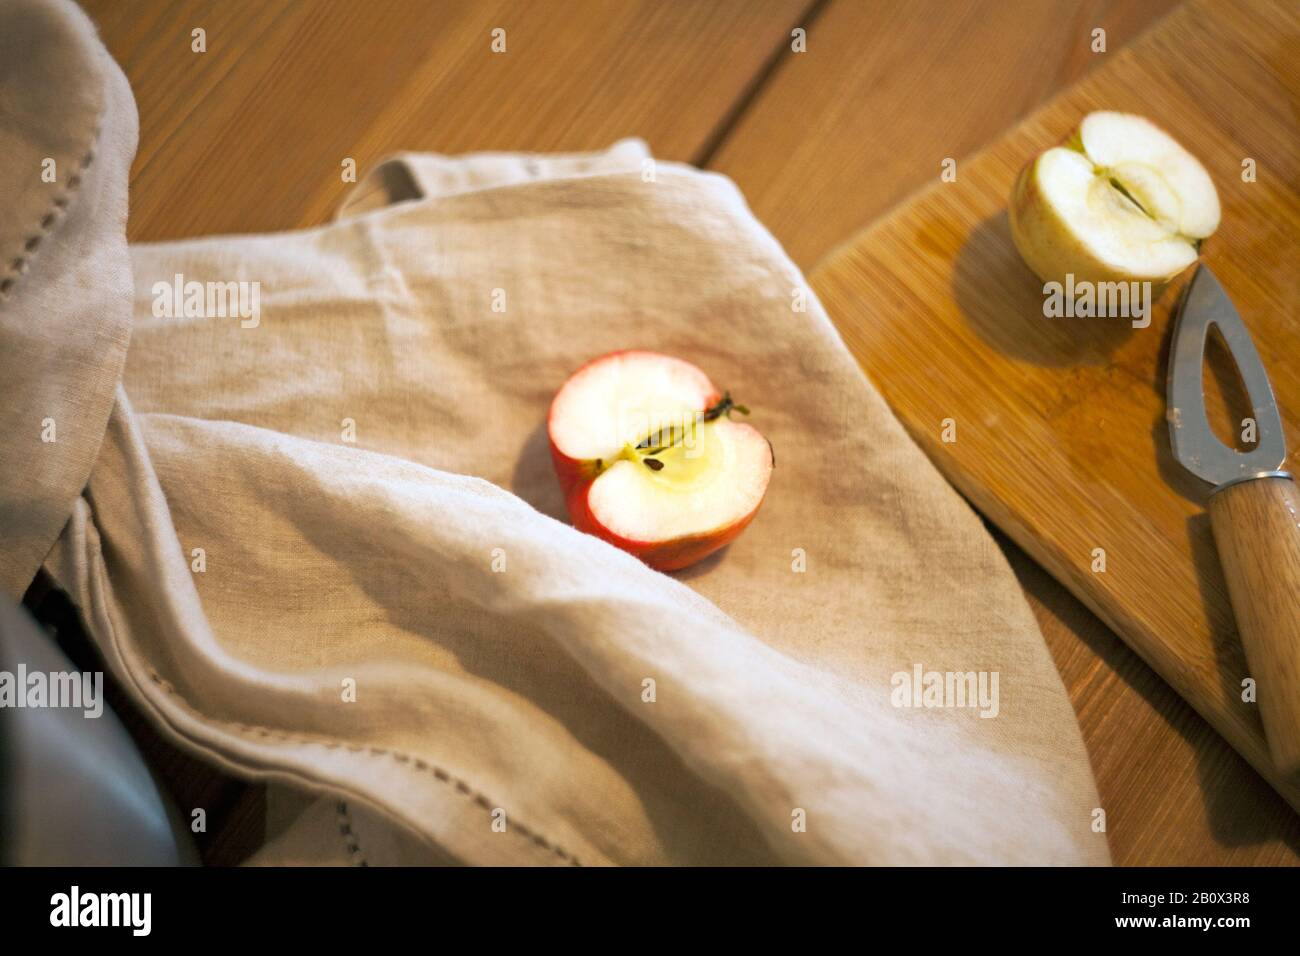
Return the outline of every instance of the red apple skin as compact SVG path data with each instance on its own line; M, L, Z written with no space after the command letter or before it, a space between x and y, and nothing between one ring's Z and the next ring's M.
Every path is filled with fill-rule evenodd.
M761 507L763 498L750 513L735 522L706 534L655 542L634 541L621 536L598 523L588 506L588 493L600 470L599 461L571 458L558 448L552 436L552 421L555 409L553 404L547 422L548 442L554 466L572 523L576 529L593 535L637 557L651 567L661 571L679 570L697 562L728 544L743 531ZM632 349L609 353L590 360L572 374L570 380L590 365L643 350ZM723 399L724 395L715 388L699 411L704 411Z
M575 459L568 456L559 450L550 434L550 428L548 423L548 441L556 474L567 501L572 490L576 487L589 485L597 475L597 465L595 461Z
M594 481L589 480L574 484L566 494L566 505L575 528L595 536L637 557L652 568L662 571L674 571L692 565L728 544L744 530L761 508L762 498L752 511L739 520L706 534L655 542L636 541L620 536L599 523L588 508L588 495ZM559 471L559 456L552 445Z

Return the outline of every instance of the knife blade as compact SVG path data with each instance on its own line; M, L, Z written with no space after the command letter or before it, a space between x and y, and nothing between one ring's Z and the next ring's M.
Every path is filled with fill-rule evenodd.
M1209 269L1202 264L1187 287L1175 322L1167 389L1171 442L1176 459L1194 474L1217 487L1236 480L1280 470L1287 457L1281 419L1267 374L1249 333L1225 291ZM1257 427L1256 447L1245 453L1229 448L1216 437L1210 425L1204 400L1203 373L1205 349L1211 327L1216 327L1231 352L1248 393Z
M1169 434L1174 456L1189 471L1214 486L1206 506L1250 672L1241 679L1252 678L1274 765L1286 776L1300 772L1300 493L1291 474L1283 469L1287 452L1280 414L1263 364L1249 333L1224 289L1208 268L1202 264L1185 290L1173 327L1167 386ZM1221 443L1210 426L1204 398L1203 370L1205 349L1211 327L1217 329L1234 360L1249 397L1256 426L1255 447L1245 453Z

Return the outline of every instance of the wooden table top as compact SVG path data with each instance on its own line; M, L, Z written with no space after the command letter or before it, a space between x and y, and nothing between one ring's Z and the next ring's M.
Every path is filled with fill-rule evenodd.
M141 117L140 147L131 178L131 241L296 228L324 222L347 189L337 172L348 157L363 171L389 151L596 150L623 136L641 136L661 158L688 161L732 176L757 214L805 271L868 222L938 175L942 159L967 156L1112 54L1176 4L1175 0L982 0L964 5L938 0L725 0L703 4L634 0L567 0L562 6L515 0L310 0L82 0L132 84ZM1115 863L1142 865L1300 864L1300 818L1181 700L1107 628L1010 542L998 537L1029 599L1076 709L1108 818L1108 835ZM200 845L209 863L236 863L261 839L261 791L223 777L163 744L137 716L126 720L182 807L205 806L210 826ZM506 30L506 53L489 49L495 28ZM1095 29L1105 29L1107 53L1092 52ZM205 30L206 53L191 50L195 29ZM806 51L791 49L795 29L806 31Z

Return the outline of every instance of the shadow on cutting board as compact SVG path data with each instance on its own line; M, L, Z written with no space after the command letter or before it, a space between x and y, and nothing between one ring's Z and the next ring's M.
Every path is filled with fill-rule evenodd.
M1099 318L1047 318L1043 313L1045 296L1042 281L1023 263L1011 237L1008 217L1005 211L983 221L968 236L953 261L952 294L966 321L985 343L1010 358L1050 367L1110 364L1110 356L1134 331L1130 320Z

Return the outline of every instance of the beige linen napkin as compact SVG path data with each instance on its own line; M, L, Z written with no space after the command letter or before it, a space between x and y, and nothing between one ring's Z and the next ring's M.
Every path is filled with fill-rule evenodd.
M82 609L93 637L134 700L169 737L224 768L304 795L281 808L259 862L688 863L1106 863L1105 837L1091 829L1098 800L1069 702L1014 578L978 519L928 463L857 369L801 276L726 178L651 159L642 143L629 141L588 156L400 156L359 186L335 224L279 235L212 238L133 247L134 332L97 461L46 566ZM778 462L765 505L749 530L719 556L671 577L567 526L547 452L544 418L553 391L587 358L634 346L686 357L753 409L752 422L772 440ZM998 710L895 707L893 675L923 670L998 673ZM159 291L179 275L186 281L260 283L258 316L156 316ZM75 296L34 301L41 260L1 306L17 322L76 310ZM49 357L66 348L54 323L42 343ZM60 415L81 416L80 392L66 392ZM99 364L80 373L95 384L117 378ZM26 491L4 486L6 516ZM89 243L69 221L60 242Z
M20 597L67 520L71 506L86 483L104 431L129 341L131 276L123 233L127 214L126 181L137 140L137 117L129 86L78 7L35 0L1 0L0 9L0 587Z

